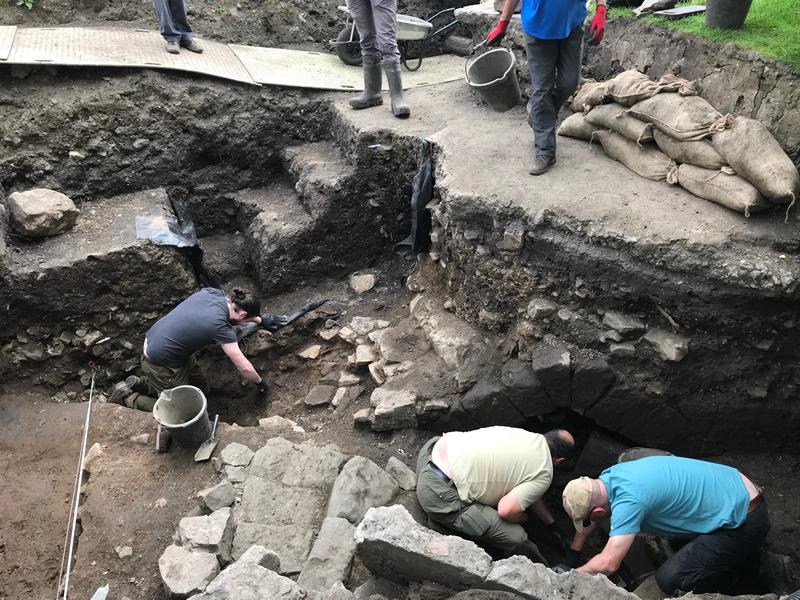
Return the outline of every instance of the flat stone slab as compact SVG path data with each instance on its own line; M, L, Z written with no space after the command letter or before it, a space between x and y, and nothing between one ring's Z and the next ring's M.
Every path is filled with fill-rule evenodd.
M180 546L172 545L165 549L158 562L159 570L163 583L166 597L181 599L204 590L217 575L220 570L217 558L211 553L197 551L193 552Z
M335 482L328 503L328 516L344 518L357 525L369 508L387 504L397 492L399 487L397 481L372 461L360 456L348 460Z
M512 592L530 600L570 600L574 599L597 600L639 600L637 596L613 584L603 575L592 576L573 571L560 575L541 564L533 562L523 556L514 556L510 558L494 562L492 568L485 581L478 587Z
M245 483L232 550L233 557L238 558L255 543L272 549L279 554L282 573L297 573L302 569L311 548L314 533L322 523L330 490L346 457L333 445L321 447L308 443L294 444L282 438L273 438L254 454L250 467L250 474Z
M191 600L262 600L266 598L273 600L307 600L307 594L293 581L255 563L248 561L238 561L223 571L206 589L204 593L192 596Z
M224 464L234 466L245 467L249 465L255 453L245 445L235 442L226 445L220 455Z
M445 536L419 525L403 506L396 505L391 507L371 508L357 528L355 536L358 557L375 574L402 583L413 581L432 581L456 589L474 587L481 583L491 571L491 559L488 554L472 542L456 536Z
M345 519L336 517L328 517L323 522L312 549L297 581L298 585L307 590L313 590L323 592L332 587L335 583L345 581L348 576L355 551L355 542L354 538L355 526Z

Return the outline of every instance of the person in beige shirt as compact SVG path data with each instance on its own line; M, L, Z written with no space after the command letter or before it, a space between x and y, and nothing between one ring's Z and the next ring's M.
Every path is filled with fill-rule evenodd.
M574 453L574 438L565 430L552 430L543 435L516 428L496 426L465 432L450 432L430 440L420 450L417 463L417 497L422 508L433 522L477 542L502 551L508 556L522 554L539 561L545 562L534 543L529 540L522 524L527 520L529 509L561 539L553 517L542 498L552 482L554 466Z

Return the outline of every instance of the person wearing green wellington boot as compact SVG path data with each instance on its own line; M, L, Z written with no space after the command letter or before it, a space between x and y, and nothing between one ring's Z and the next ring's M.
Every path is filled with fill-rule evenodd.
M383 104L381 92L382 78L381 66L385 72L390 92L392 113L397 117L404 118L410 117L410 108L404 100L400 67L400 56L396 36L396 0L348 0L348 7L359 33L364 72L364 91L359 95L350 99L349 104L355 109L363 109Z

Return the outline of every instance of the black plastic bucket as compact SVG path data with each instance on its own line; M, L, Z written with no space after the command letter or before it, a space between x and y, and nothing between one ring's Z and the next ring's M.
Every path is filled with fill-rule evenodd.
M752 0L706 0L705 22L708 27L726 29L739 29L744 25Z
M187 449L196 449L211 436L211 426L207 411L207 401L203 393L199 388L188 385L183 385L162 392L155 404L153 410L153 415L156 421L163 427L168 430L177 443Z

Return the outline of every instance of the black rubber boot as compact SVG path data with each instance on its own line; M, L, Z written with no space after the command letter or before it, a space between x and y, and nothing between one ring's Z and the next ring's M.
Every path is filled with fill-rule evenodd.
M349 103L351 107L358 110L380 105L382 105L383 101L381 92L382 82L382 75L380 62L367 62L365 61L363 65L364 79L364 90L360 95L350 98Z
M384 62L383 66L387 79L390 92L392 112L397 118L406 118L410 116L410 108L406 103L403 96L402 80L401 75L401 66L399 62Z

